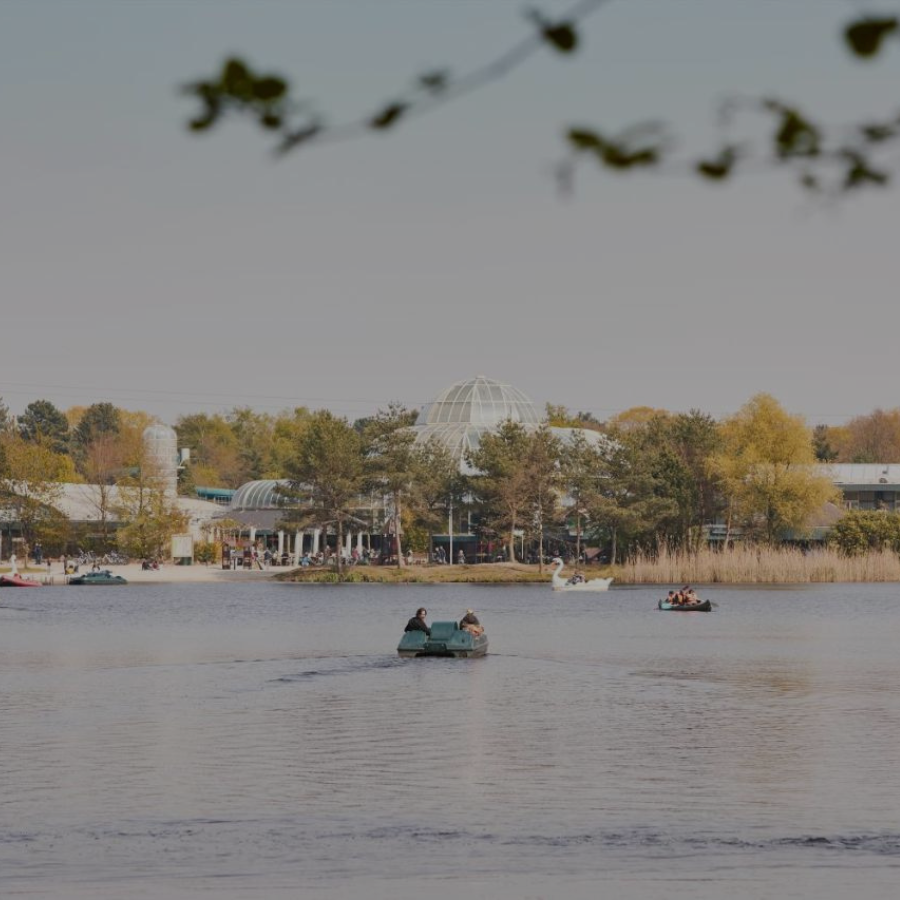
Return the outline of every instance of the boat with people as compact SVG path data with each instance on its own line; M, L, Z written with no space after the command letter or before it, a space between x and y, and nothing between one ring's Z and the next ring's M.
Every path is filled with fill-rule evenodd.
M127 580L123 577L119 575L113 574L109 569L90 572L70 578L67 583L70 585L99 585L128 584Z
M658 601L658 609L666 611L698 611L707 612L712 610L712 603L708 600L702 601L690 585L686 585L679 591L670 590L667 597Z
M556 557L551 561L556 567L551 578L552 590L557 591L595 592L608 590L614 578L600 578L587 580L581 574L577 573L567 580L562 578L560 574L565 564L560 557Z
M459 623L452 621L438 621L433 623L430 628L407 628L397 648L398 654L401 658L424 657L443 657L466 658L485 656L488 649L488 638L481 627L466 627L465 618Z
M668 601L661 599L658 603L658 609L665 611L679 611L702 612L712 611L712 603L708 600L690 604L669 603Z

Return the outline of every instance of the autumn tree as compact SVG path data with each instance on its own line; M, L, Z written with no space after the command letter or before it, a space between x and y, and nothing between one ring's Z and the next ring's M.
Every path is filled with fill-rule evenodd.
M365 484L365 469L362 437L345 419L335 416L325 409L313 414L297 442L294 455L288 462L289 487L284 491L285 495L301 505L289 513L290 522L303 526L312 524L325 529L333 528L337 538L337 568L339 575L342 570L341 552L344 532L349 525L360 522L356 513Z
M191 452L190 476L194 484L222 487L236 488L246 481L246 462L242 457L240 444L234 430L223 416L218 414L197 413L178 417L175 424L180 446L189 448Z
M803 529L812 514L825 503L837 499L838 492L829 478L816 470L811 431L801 416L790 414L769 394L759 394L751 399L739 412L721 423L722 449L710 457L710 471L717 479L727 503L729 536L732 523L739 524L748 536L759 536L770 545L788 529Z
M161 485L162 479L157 463L141 444L135 467L116 484L118 489L111 509L120 522L116 532L116 543L128 556L145 558L168 557L170 541L173 535L183 532L187 525L187 517L179 508L174 497L170 496Z
M127 556L142 558L168 558L171 537L185 531L187 524L187 515L180 510L173 499L145 478L133 478L120 486L115 509L121 523L116 532L116 540L118 545Z
M101 536L105 547L109 540L117 482L121 479L128 479L128 474L125 465L127 445L123 443L118 433L104 432L96 435L80 452L79 469L90 487L85 492L95 512Z
M876 409L870 414L852 418L845 426L831 435L835 444L837 455L837 461L852 463L893 463L900 462L900 409L895 408L891 410Z
M27 440L15 434L8 434L0 441L3 451L3 465L0 471L0 497L4 506L8 509L19 524L26 542L31 545L37 540L45 540L44 530L48 532L46 544L53 543L60 529L60 512L54 507L63 494L62 483L79 481L71 459L66 455L55 452L50 442Z

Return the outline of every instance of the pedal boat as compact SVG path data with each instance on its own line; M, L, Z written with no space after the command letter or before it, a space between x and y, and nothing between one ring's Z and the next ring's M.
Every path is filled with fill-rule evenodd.
M398 646L398 655L403 658L420 657L449 657L464 658L484 656L487 652L488 642L486 634L474 635L467 631L459 629L457 622L433 622L430 637L422 631L411 631L404 634Z
M68 582L69 585L98 585L127 584L127 580L123 577L115 574L108 570L102 570L71 577Z

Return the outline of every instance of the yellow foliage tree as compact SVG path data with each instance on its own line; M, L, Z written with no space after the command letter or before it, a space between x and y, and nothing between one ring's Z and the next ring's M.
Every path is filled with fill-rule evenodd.
M710 457L710 471L717 479L727 502L729 538L732 524L740 524L748 536L759 536L771 544L789 529L803 529L814 512L827 502L837 499L838 492L828 477L816 471L812 435L802 416L790 414L770 394L760 394L753 397L737 414L720 423L724 449Z

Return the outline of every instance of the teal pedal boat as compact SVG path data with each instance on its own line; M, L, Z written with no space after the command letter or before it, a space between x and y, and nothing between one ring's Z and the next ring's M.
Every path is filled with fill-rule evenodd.
M487 652L488 642L486 634L474 635L467 631L459 629L456 622L433 622L430 637L422 631L411 631L404 634L398 646L398 655L405 658L416 657L452 657L463 658L484 656Z
M101 570L69 578L68 585L98 585L127 584L127 580L123 577L115 574L108 570Z

